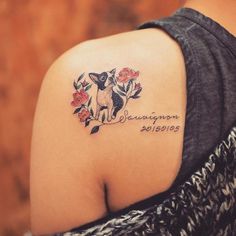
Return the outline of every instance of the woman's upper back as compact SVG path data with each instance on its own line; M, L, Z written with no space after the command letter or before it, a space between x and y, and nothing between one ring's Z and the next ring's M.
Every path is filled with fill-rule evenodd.
M206 135L208 130L202 130L212 117L212 112L217 110L213 105L214 99L221 99L220 90L216 93L214 88L222 88L212 80L204 81L204 76L196 77L197 72L201 73L205 64L197 64L195 70L193 66L202 54L198 52L198 58L185 58L178 43L167 34L160 30L154 29L145 29L121 34L81 44L68 52L52 66L43 82L36 113L32 145L31 172L31 191L32 225L33 231L41 233L63 231L99 218L103 216L110 210L117 210L165 190L173 183L179 170L184 145L185 153L193 155L196 147L204 151L213 144L199 146L201 141L199 134ZM209 113L201 117L197 109L202 109L208 106ZM189 72L190 66L194 71L193 75L188 74L188 85L186 79L185 69ZM193 91L188 94L188 106L186 111L186 89ZM174 34L170 27L175 23L168 23L163 28L167 29ZM117 111L114 119L109 120L109 107L112 114ZM232 84L228 94L235 96L233 88L236 84ZM189 45L184 52L190 53L191 46L197 49L196 45ZM208 98L206 91L218 94L216 98L212 95ZM211 140L219 138L218 133L213 135ZM188 121L185 128L185 114ZM193 137L185 135L184 141L184 131ZM177 39L182 38L180 34L176 35ZM190 145L188 150L184 142ZM187 61L189 68L184 68ZM43 197L46 191L48 197ZM96 109L99 114L96 118ZM192 34L188 34L189 40ZM193 38L190 43L195 42ZM201 78L200 82L195 80Z

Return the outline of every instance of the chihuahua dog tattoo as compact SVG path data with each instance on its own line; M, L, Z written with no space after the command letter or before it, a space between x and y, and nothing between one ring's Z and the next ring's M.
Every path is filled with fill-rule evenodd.
M85 128L92 122L97 123L91 130L90 134L98 132L101 126L106 125L116 124L121 122L121 115L119 118L119 112L124 109L127 105L129 99L135 99L139 98L142 90L141 84L137 82L139 75L139 71L135 71L129 68L124 68L119 71L116 76L116 69L99 73L88 73L88 75L85 79L85 74L80 75L78 79L73 83L75 91L73 94L73 100L71 103L72 106L76 108L73 114L76 114L81 122L85 124ZM89 94L89 90L93 88L91 87L96 87L96 97L94 98ZM95 108L95 114L93 113Z
M124 103L122 97L118 93L113 90L113 88L116 84L115 78L115 74L116 70L114 68L112 71L108 72L102 72L101 74L93 73L89 73L89 76L94 83L95 83L97 87L96 104L96 112L95 119L99 119L100 114L101 110L106 109L107 109L107 121L109 122L113 119L115 119L118 111L122 108Z

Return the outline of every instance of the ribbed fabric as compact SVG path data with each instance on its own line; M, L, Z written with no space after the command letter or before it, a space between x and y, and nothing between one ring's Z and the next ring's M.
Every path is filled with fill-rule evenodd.
M157 20L152 20L141 25L136 29L155 28L160 28L170 35L181 47L185 62L187 80L186 85L187 93L186 122L185 121L182 161L181 169L173 185L180 183L193 172L193 170L212 149L224 136L232 126L236 119L236 38L224 28L212 19L193 9L189 8L179 8L172 16Z

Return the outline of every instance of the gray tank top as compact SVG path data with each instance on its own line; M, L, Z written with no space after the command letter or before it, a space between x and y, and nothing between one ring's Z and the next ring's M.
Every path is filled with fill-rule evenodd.
M180 183L194 171L194 170L210 153L215 145L225 136L236 120L236 38L224 28L212 19L193 9L189 8L179 8L172 16L156 20L152 20L141 25L136 29L153 28L160 28L170 35L181 47L185 62L187 81L186 83L187 95L186 120L184 130L184 138L181 168L173 185Z

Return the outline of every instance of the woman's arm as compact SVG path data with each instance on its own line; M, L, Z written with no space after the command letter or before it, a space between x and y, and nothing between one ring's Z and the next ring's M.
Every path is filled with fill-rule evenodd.
M33 233L37 234L54 232L58 230L62 230L74 225L81 224L102 216L106 213L106 208L104 202L104 186L101 178L98 157L95 155L90 155L90 147L87 139L86 130L81 128L78 120L73 113L74 109L70 104L72 100L73 86L73 79L77 77L83 70L83 46L80 45L58 59L51 67L44 78L40 91L34 121L31 150L30 187L31 209L31 224Z

